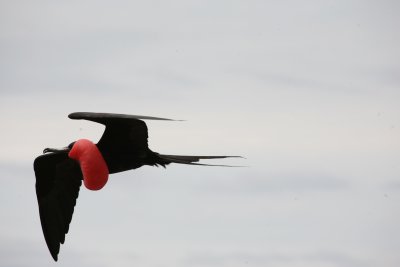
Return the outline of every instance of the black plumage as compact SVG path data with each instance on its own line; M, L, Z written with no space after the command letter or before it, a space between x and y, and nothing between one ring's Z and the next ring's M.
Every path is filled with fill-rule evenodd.
M34 162L34 167L36 179L36 191L42 228L46 243L53 258L57 261L60 245L64 243L66 232L67 234L83 177L79 162L68 157L68 153L71 149L74 143L63 149L45 149L44 154L36 158ZM110 174L138 168L144 165L159 166L165 166L171 163L198 165L209 165L197 163L200 159L210 159L232 157L230 156L196 156L164 155L151 151L148 146L148 131L144 119L151 120L171 120L162 118L119 114L80 112L69 114L70 119L84 119L105 125L105 130L97 145L106 163ZM213 165L217 167L226 165Z

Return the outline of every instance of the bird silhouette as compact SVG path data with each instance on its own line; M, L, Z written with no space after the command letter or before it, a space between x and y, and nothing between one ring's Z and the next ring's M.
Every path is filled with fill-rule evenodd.
M229 166L227 165L214 165L198 163L202 159L214 159L240 156L199 156L165 155L154 152L148 148L148 130L144 120L159 120L174 121L169 119L144 116L104 113L79 112L69 114L69 118L77 120L83 119L103 124L105 128L104 132L97 145L86 139L80 139L61 149L48 148L44 149L43 154L37 157L34 162L34 168L36 179L36 189L41 225L47 246L53 259L57 262L60 249L60 244L64 243L72 217L82 182L89 190L100 190L107 183L109 174L116 173L138 168L144 165L157 166L165 166L171 163L212 166Z

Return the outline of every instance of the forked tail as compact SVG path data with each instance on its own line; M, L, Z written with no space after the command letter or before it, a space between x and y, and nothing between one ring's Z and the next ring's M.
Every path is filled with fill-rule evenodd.
M219 165L212 164L196 163L198 162L202 159L210 159L231 158L244 158L240 156L196 156L176 155L170 155L158 154L157 156L161 158L165 163L166 164L172 163L183 164L193 165L210 166L234 167L243 167L241 166L223 165L217 164Z

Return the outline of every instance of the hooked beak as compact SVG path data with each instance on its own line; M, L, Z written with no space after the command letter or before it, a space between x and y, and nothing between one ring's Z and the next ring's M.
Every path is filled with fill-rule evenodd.
M69 147L65 147L63 148L46 148L43 150L43 154L54 152L65 152L70 151L70 148Z

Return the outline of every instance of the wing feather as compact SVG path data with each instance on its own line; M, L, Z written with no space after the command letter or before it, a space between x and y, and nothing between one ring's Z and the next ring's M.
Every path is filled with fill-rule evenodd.
M148 129L145 122L142 120L160 120L173 121L170 119L137 115L131 115L107 113L77 112L69 114L69 118L74 119L82 119L100 123L106 126L104 132L97 145L103 156L109 168L109 172L112 173L123 171L142 166L153 153L148 146Z
M174 121L171 119L138 115L132 115L109 113L79 112L75 112L68 115L69 118L78 120L83 119L99 123L104 125L107 127L98 143L99 148L120 147L130 147L132 152L137 153L148 148L148 130L144 120L159 120Z
M118 150L122 148L126 149L130 148L130 152L137 153L144 152L148 147L148 130L146 124L140 119L166 120L170 120L168 119L144 116L107 113L77 112L69 114L68 117L72 119L83 119L95 122L100 123L106 126L105 130L97 145L98 145L100 149L105 149L105 153L109 149L113 149Z
M65 234L68 233L69 227L79 193L79 191L82 181L82 174L78 163L68 157L67 152L59 152L42 155L36 158L34 163L34 167L36 178L36 191L38 202L40 218L43 232L48 248L54 260L57 261L60 245L65 242Z
M161 120L174 121L176 120L170 119L157 117L138 115L117 114L115 113L107 113L85 112L75 112L68 115L69 119L83 119L92 121L104 124L104 122L109 121L120 121L141 120Z

